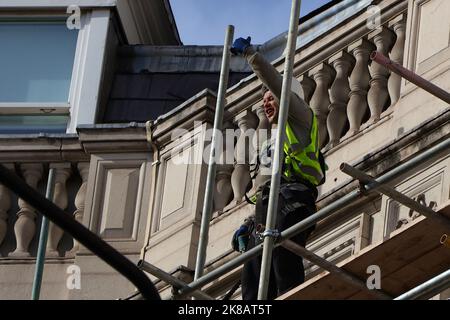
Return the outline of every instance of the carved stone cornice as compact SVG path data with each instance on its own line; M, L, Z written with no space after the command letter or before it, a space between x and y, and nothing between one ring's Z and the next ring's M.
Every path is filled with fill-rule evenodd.
M127 124L107 124L83 126L77 128L80 142L84 150L89 154L97 153L138 152L150 152L151 149L146 139L146 131L144 123L131 123Z
M78 136L73 134L42 134L38 135L35 134L31 135L7 135L0 137L0 150L3 150L0 154L0 162L61 162L68 161L75 162L88 160L89 156L84 151L78 139Z
M160 117L151 124L151 142L156 144L159 146L165 145L171 141L171 133L173 129L180 129L191 130L194 128L195 122L204 122L213 123L216 101L216 95L210 90L206 89L184 103L170 112Z

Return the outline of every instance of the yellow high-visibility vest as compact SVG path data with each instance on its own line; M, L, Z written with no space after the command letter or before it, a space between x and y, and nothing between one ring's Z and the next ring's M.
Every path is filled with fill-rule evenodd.
M285 159L284 164L283 175L289 180L295 180L296 177L303 179L309 182L314 186L318 186L324 176L324 172L322 170L319 159L319 153L320 149L319 145L318 128L316 116L313 113L310 137L310 144L304 148L300 147L299 142L294 133L288 121L286 124L286 133L287 139L285 139L284 146Z

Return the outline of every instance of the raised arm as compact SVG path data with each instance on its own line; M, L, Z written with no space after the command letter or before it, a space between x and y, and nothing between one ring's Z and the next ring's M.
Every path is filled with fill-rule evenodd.
M257 76L279 101L280 101L282 86L282 76L271 63L270 63L258 52L256 52L252 46L248 46L244 52L244 56ZM312 117L311 110L305 101L294 93L292 91L290 97L289 117L293 120L309 128L310 129Z

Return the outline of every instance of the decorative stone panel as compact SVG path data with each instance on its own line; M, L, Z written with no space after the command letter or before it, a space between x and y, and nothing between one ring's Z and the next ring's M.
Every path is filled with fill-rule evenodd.
M151 180L150 172L150 154L136 153L134 154L111 154L93 155L91 161L84 217L84 224L106 241L123 252L139 252L143 245L145 234L145 224L148 210Z

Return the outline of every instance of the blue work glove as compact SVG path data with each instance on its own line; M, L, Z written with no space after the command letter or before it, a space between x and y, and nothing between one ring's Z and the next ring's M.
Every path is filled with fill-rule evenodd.
M238 55L242 55L245 51L251 44L250 45L251 39L250 35L247 39L241 38L236 39L233 44L230 50L233 54Z
M246 251L250 235L250 230L248 226L246 225L242 225L234 234L232 240L232 246L234 251L236 251L241 252L241 253Z

